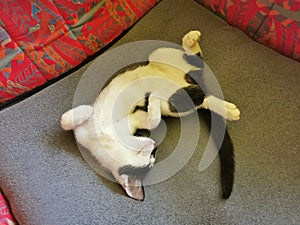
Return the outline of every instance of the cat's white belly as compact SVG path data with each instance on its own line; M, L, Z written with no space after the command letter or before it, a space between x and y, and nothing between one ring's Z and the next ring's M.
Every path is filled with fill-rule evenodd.
M101 120L106 123L109 121L113 123L117 122L127 116L133 110L135 106L144 102L145 96L146 93L150 93L160 98L162 102L162 112L168 111L168 97L184 86L186 82L184 78L185 71L179 69L169 65L162 65L159 63L151 63L147 66L143 66L131 71L126 72L113 80L100 94L95 103L94 108L97 118L102 118ZM197 69L197 68L190 65L183 60L182 57L183 52L179 50L173 49L176 53L175 55L181 59L176 61L183 61L181 66L186 70ZM157 53L158 53L164 49L159 49Z
M124 147L120 141L122 138L118 138L118 132L125 135L131 135L130 125L128 123L128 116L137 105L144 105L145 98L146 94L150 94L161 100L160 105L162 115L169 115L170 112L169 107L168 98L179 89L183 87L186 83L184 76L188 71L193 70L197 68L187 63L183 58L184 52L176 49L159 49L150 56L150 60L156 60L148 65L139 67L134 70L126 72L113 79L109 85L103 90L95 101L93 115L90 119L80 126L75 129L75 133L77 137L78 142L88 149L96 158L101 159L103 166L113 171L121 166L126 164L138 166L147 165L150 155L142 156L144 155L137 156L135 152L128 151L123 155L120 149ZM165 65L160 62L160 56L168 60ZM104 151L100 149L107 149Z

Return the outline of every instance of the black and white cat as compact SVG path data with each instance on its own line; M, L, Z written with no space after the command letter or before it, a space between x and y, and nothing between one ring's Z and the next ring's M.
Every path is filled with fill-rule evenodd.
M206 88L205 84L200 84L203 64L201 64L202 53L198 42L201 35L199 31L191 31L182 38L183 49L167 48L160 48L154 51L149 57L149 62L143 64L124 71L113 78L100 93L93 106L83 105L70 110L62 115L61 122L62 128L66 130L73 129L77 140L81 145L88 149L101 165L110 171L129 196L138 200L144 200L144 191L141 180L154 164L156 147L154 142L149 136L149 132L158 126L162 116L180 117L185 116L200 108L208 110L228 120L239 120L240 112L234 104L224 101L212 95ZM231 195L234 177L234 161L233 146L227 131L219 151L221 166L222 197L227 198Z

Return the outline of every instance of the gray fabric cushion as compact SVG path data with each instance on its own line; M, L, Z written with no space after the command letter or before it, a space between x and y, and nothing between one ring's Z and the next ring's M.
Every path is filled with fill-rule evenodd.
M149 13L124 36L114 47L136 40L154 39L170 41L179 44L183 35L189 30L198 29L203 33L201 43L206 61L218 79L226 98L239 106L242 113L240 121L229 123L229 129L236 148L236 180L231 198L225 202L220 199L219 164L217 159L204 173L198 170L199 162L207 142L208 130L201 127L200 141L194 155L183 169L166 181L146 187L146 198L144 202L137 202L127 197L118 185L99 176L88 165L81 156L71 132L62 131L59 124L62 113L71 108L76 86L89 64L83 67L69 76L27 99L0 112L0 124L1 128L0 141L0 186L8 198L15 216L21 225L112 224L296 224L299 219L299 181L298 177L299 163L298 151L299 143L297 124L299 120L299 80L300 64L252 41L240 31L231 27L219 18L191 0L164 0ZM180 124L177 120L167 119L168 135L158 153L160 161L168 155L163 150L175 145L180 134Z

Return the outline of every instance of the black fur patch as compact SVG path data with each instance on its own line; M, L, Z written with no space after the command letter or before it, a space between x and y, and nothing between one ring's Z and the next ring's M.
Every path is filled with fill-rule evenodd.
M151 133L151 131L147 129L137 129L134 133L133 135L139 137L150 137Z
M189 71L188 74L185 75L185 79L187 83L197 85L199 85L204 93L209 96L210 92L209 93L206 86L207 78L205 81L203 72L204 70L204 62L200 54L200 53L195 55L192 55L184 54L183 58L184 58L186 62L196 67L200 69L198 69Z
M123 175L124 174L135 177L140 178L146 177L144 176L150 171L150 167L149 166L143 167L134 167L130 165L128 165L121 167L119 170L119 175Z
M157 146L156 149L155 147L151 153L151 157L152 155L155 159L156 156L156 152L158 148Z
M186 112L195 109L196 106L198 106L202 104L205 96L203 92L199 86L197 85L190 85L190 86L179 89L169 98L169 108L171 112L179 112L177 113Z
M200 52L199 52L195 54L203 60L203 57Z
M190 84L197 85L197 83L189 74L185 74L185 81Z
M141 105L137 105L134 109L132 113L134 113L139 110L143 111L148 112L149 99L150 93L151 92L147 92L145 95L145 100L144 105L140 106Z
M187 62L192 65L195 66L200 69L201 68L203 68L204 64L203 60L197 55L192 55L184 54L183 58L187 61L185 62Z

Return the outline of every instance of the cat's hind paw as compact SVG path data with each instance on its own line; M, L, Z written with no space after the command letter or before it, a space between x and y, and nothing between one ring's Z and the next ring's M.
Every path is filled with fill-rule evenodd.
M213 96L209 96L205 98L203 102L200 106L200 108L203 108L208 109L220 115L226 119L230 121L240 120L240 111L235 104L222 100Z

